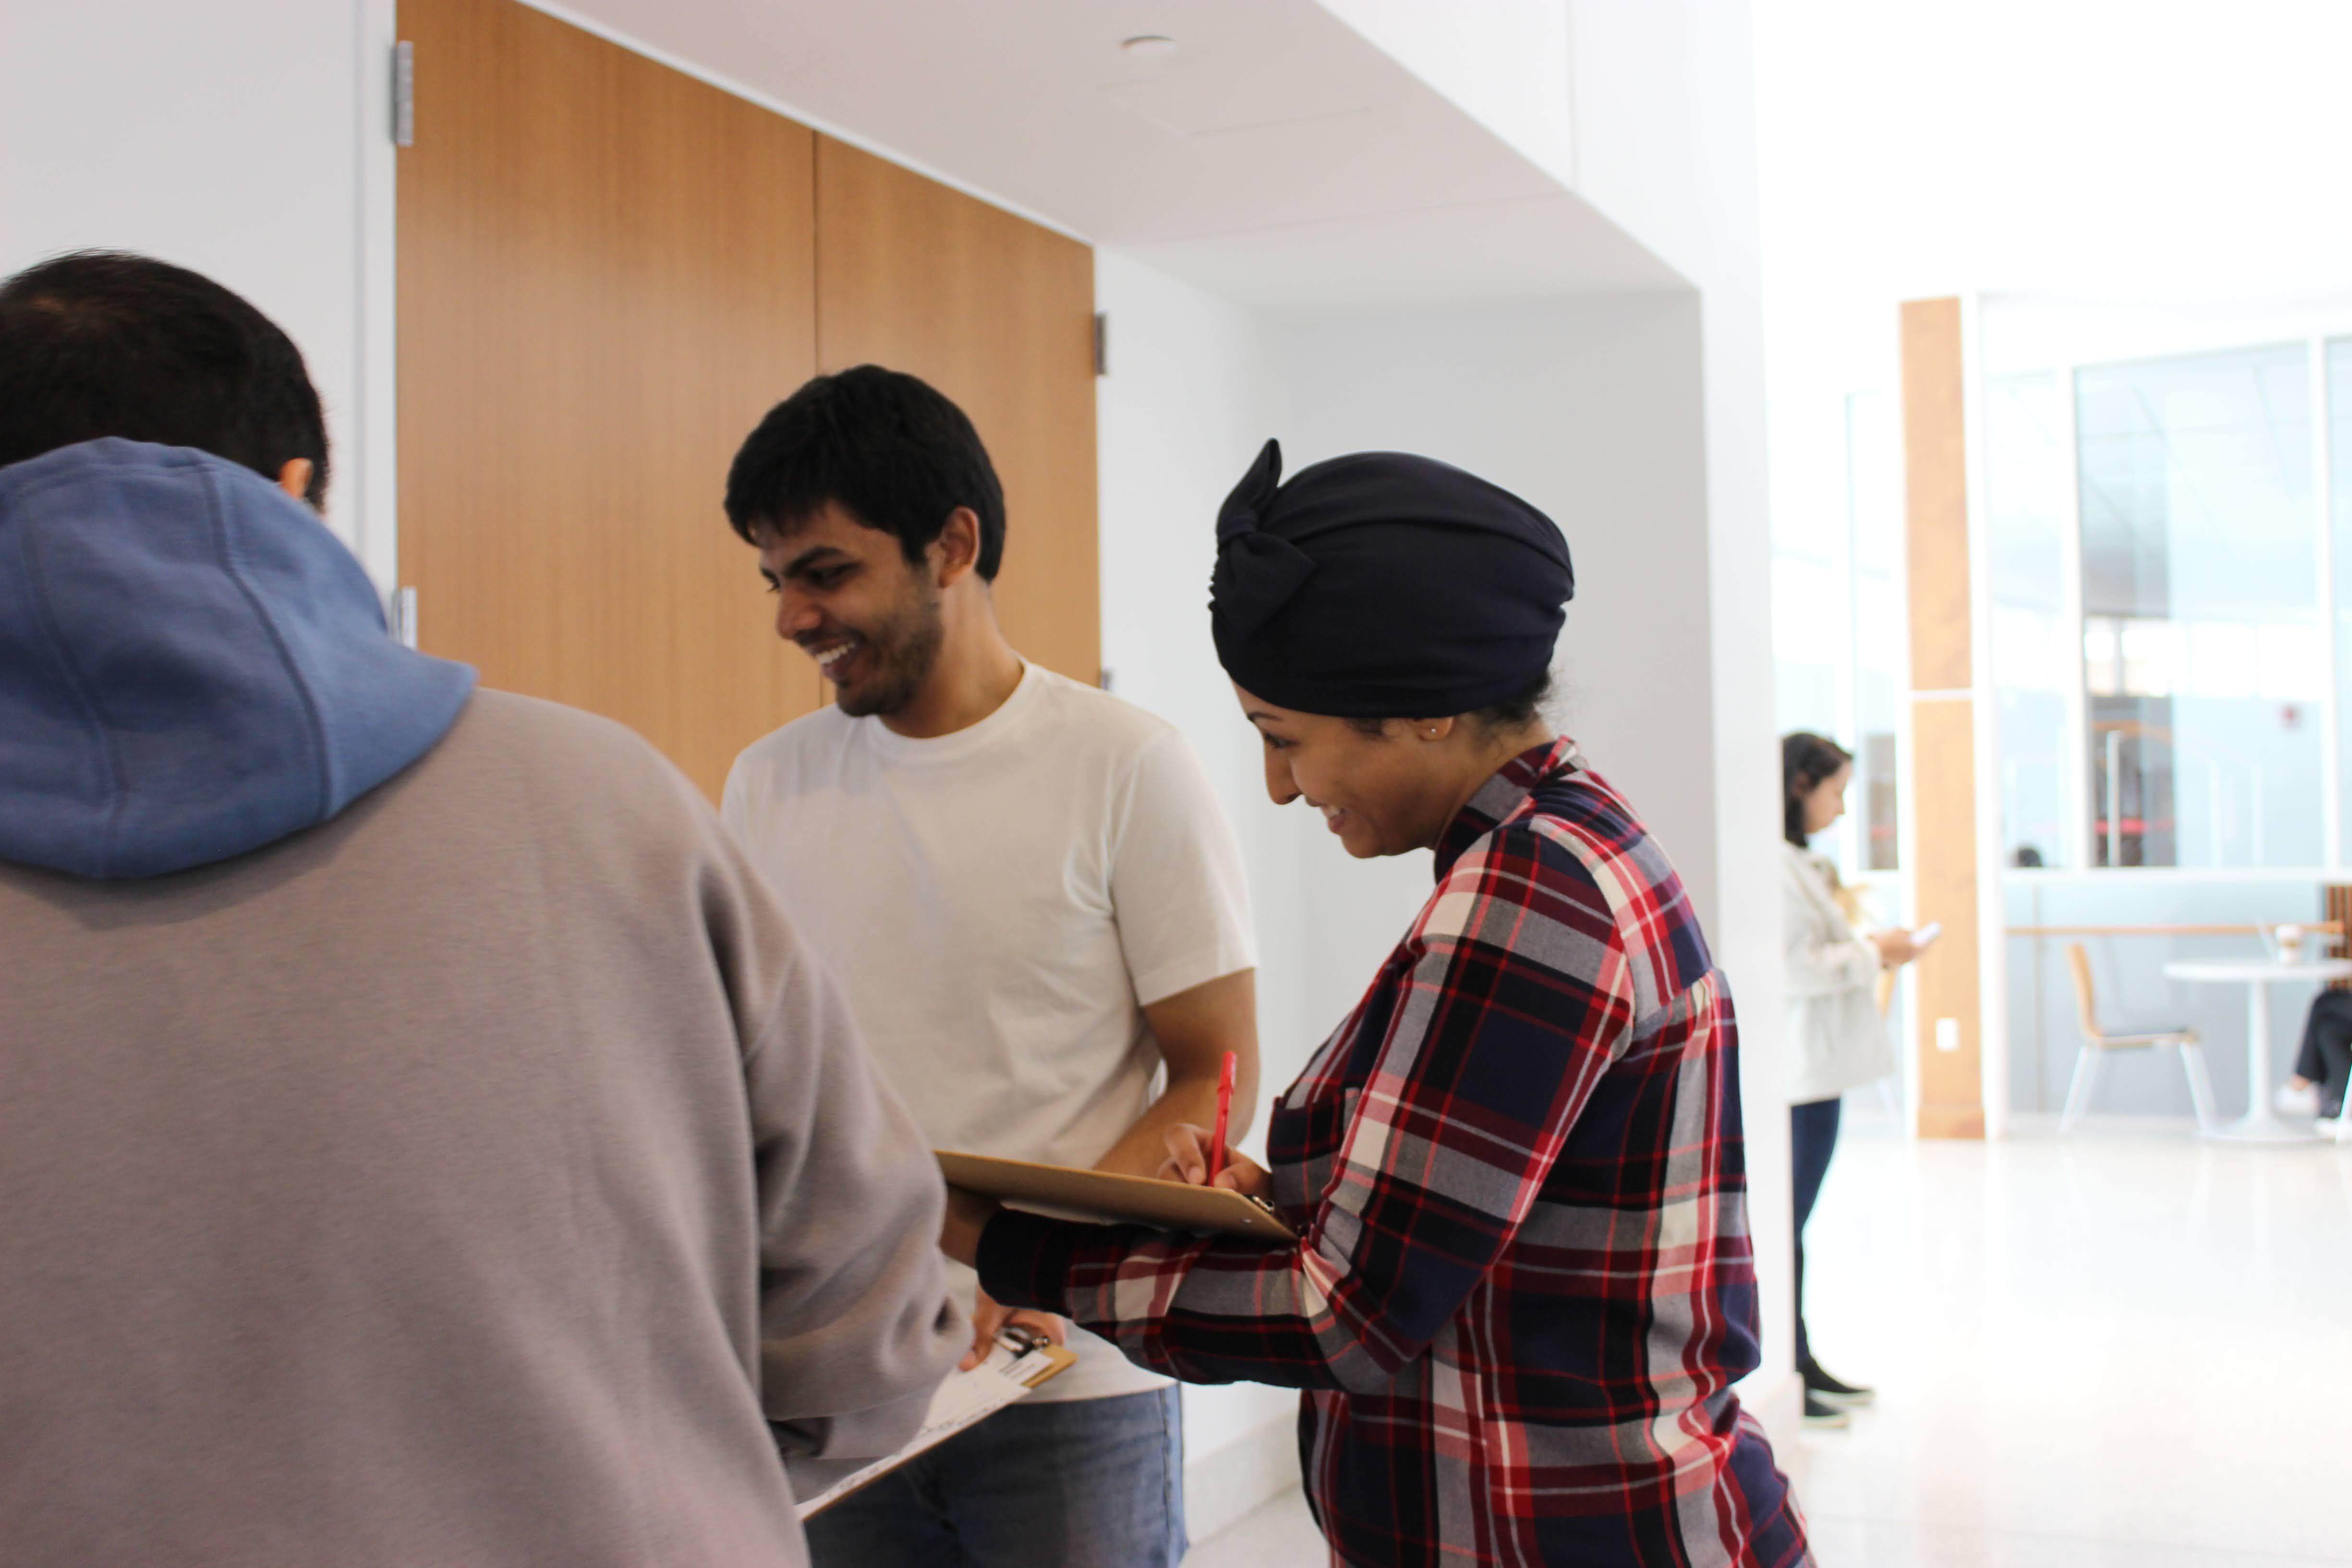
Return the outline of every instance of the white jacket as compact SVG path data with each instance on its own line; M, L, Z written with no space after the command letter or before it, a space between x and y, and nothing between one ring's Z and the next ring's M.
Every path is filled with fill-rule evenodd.
M1857 935L1834 899L1834 872L1826 858L1784 842L1784 950L1788 1029L1792 1062L1785 1096L1791 1105L1829 1100L1895 1070L1890 1035L1875 1004L1875 984L1882 966L1876 947Z

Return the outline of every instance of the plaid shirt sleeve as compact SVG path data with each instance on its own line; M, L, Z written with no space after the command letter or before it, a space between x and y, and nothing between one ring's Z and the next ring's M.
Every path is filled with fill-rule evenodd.
M1130 1358L1190 1382L1252 1381L1309 1388L1376 1392L1428 1347L1512 1240L1601 1077L1631 1035L1637 998L1617 919L1593 872L1556 838L1520 823L1489 833L1454 861L1391 963L1404 972L1377 1052L1301 1242L1283 1247L1005 1214L991 1223L981 1246L983 1285L999 1300L1061 1311L1116 1342Z

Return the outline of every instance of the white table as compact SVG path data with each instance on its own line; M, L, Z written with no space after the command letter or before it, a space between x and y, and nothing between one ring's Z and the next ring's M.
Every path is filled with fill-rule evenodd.
M2321 958L2285 963L2273 958L2178 961L2164 965L2168 978L2189 983L2245 984L2248 991L2248 1072L2249 1107L2245 1115L2208 1133L2217 1139L2263 1143L2290 1143L2315 1142L2319 1134L2309 1129L2299 1129L2277 1117L2272 1108L2271 1022L2267 985L2277 982L2323 983L2352 977L2352 959Z

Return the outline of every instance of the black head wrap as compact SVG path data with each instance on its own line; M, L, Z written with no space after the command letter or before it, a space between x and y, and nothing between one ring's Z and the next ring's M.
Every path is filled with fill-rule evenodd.
M1328 715L1369 718L1441 716L1472 711L1526 691L1548 670L1574 581L1569 551L1558 526L1528 502L1466 472L1423 457L1365 452L1314 464L1281 484L1279 446L1270 439L1220 511L1211 605L1214 640L1223 668L1244 689L1287 709Z

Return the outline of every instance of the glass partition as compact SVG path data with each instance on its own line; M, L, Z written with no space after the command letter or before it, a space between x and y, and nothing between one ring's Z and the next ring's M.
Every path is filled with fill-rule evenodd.
M2336 666L2336 734L2339 750L2352 741L2352 340L2336 340L2326 345L2332 545L2332 593ZM2338 789L2352 792L2352 772L2337 762ZM2352 812L2352 801L2336 801L2339 823Z
M2181 994L2162 972L2168 958L2252 954L2252 934L2168 935L2135 928L2255 924L2324 918L2324 892L2347 872L2342 827L2352 801L2352 335L2128 362L2069 362L2088 334L2005 341L1999 373L1975 382L1970 432L1983 665L1995 746L2005 914L2011 1105L2052 1112L2063 1096L2078 1032L2065 948L2081 940L2118 1016L2185 1019L2231 1051L2242 1047L2242 998ZM1895 756L1906 698L1900 401L1874 393L1846 400L1848 524L1842 539L1819 519L1782 539L1774 590L1784 632L1783 726L1825 724L1858 754L1850 832L1838 846L1842 866L1899 919ZM2175 1115L2186 1109L2178 1075L2117 1064L2102 1097L2108 1109ZM2225 1115L2243 1087L2219 1074Z
M1900 580L1903 508L1899 417L1894 396L1864 393L1846 399L1845 505L1840 511L1774 516L1771 578L1777 727L1783 733L1802 728L1835 739L1856 756L1847 816L1820 844L1850 879L1897 868L1896 737L1906 660L1904 595Z
M2068 785L2071 757L2069 696L2079 678L2072 647L2067 584L2073 521L2066 511L2066 416L2062 383L2053 372L1990 378L1985 387L1984 515L1989 546L1990 670L1998 715L2004 851L2011 864L2022 868L2074 866Z
M1857 395L1848 400L1848 479L1853 646L1855 779L1851 792L1855 847L1851 865L1859 872L1890 872L1899 869L1897 737L1907 658L1906 585L1901 579L1905 520L1900 419L1895 399L1885 394Z
M1839 680L1848 641L1842 563L1784 547L1775 549L1771 570L1777 721L1781 733L1801 729L1832 737L1841 733Z
M2318 704L2327 687L2313 500L2310 383L2306 349L2286 346L2080 370L2075 375L2083 652L2087 703L2090 864L2104 866L2309 867L2322 863L2323 755Z

